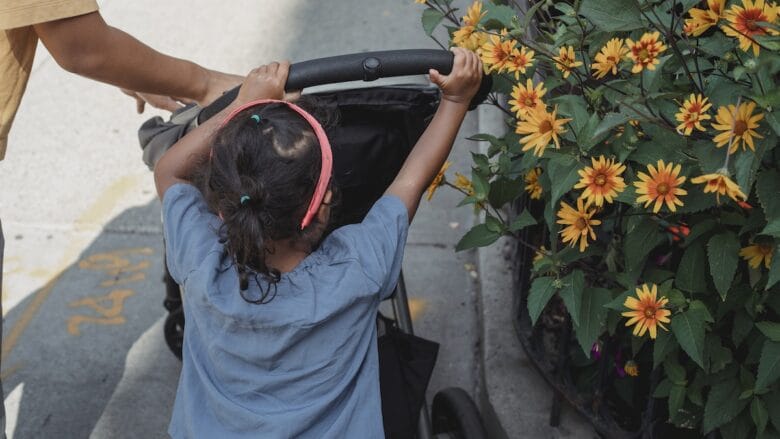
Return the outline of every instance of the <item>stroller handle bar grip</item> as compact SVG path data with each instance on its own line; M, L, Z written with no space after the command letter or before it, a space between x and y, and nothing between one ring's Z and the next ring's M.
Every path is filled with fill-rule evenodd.
M322 58L291 64L285 90L299 90L313 86L359 80L371 81L381 78L425 74L432 68L445 75L451 72L454 56L450 51L434 49L410 49L406 50L378 51L352 54ZM238 93L239 87L235 87L204 108L198 116L198 122L201 123L218 113L233 101ZM470 105L471 110L486 97L492 85L489 76L485 76L479 91Z

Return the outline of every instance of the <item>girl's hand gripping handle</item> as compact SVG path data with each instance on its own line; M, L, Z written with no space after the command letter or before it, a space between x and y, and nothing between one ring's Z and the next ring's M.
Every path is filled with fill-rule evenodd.
M407 207L410 221L414 216L423 192L433 179L449 154L458 131L468 109L469 103L479 88L483 69L482 64L475 53L459 48L452 49L455 54L452 72L445 76L434 70L430 71L430 79L442 89L442 100L433 119L408 156L402 168L386 192L399 197Z

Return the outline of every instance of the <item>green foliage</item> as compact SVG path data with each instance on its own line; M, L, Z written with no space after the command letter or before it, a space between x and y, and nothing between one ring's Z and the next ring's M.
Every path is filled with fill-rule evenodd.
M758 56L740 49L736 39L723 33L723 21L697 37L682 33L691 8L708 8L703 0L624 1L620 0L530 1L525 16L509 6L511 2L484 0L478 29L536 54L525 72L490 65L494 92L508 97L518 85L543 81L546 92L540 103L546 115L569 119L537 156L515 131L516 124L532 119L506 109L506 135L474 134L470 139L482 141L481 150L472 154L472 189L461 202L481 212L482 221L466 233L456 247L458 251L492 244L504 234L518 238L531 254L541 246L546 247L541 262L526 264L534 279L527 294L527 308L533 324L560 321L562 311L569 314L577 343L587 358L594 342L613 343L609 361L616 350L638 362L642 373L662 367L660 385L652 392L667 405L672 423L706 433L717 429L723 438L775 437L780 429L780 321L780 152L777 147L780 127L780 37L768 35L755 37L762 45ZM610 39L639 41L657 31L666 49L658 53L655 66L635 73L631 49L614 67L598 78L596 59ZM658 328L656 338L633 336L634 325L626 327L626 299L637 298L636 286L659 287L654 307L669 310L667 330ZM724 144L718 147L713 139L725 133L712 125L724 125L721 106L755 103L754 116L760 114L751 149L740 144L732 155ZM577 206L586 191L578 183L598 189L593 161L603 158L620 166L624 187L615 189L614 200L597 204L594 196ZM574 373L579 391L617 395L634 405L642 388L629 378L605 377L610 389L594 389L592 362L577 354L589 372ZM431 36L442 22L454 33L466 9L453 14L446 2L429 2L421 11L424 31ZM687 193L676 195L683 204L672 211L665 203L658 212L637 202L649 178L654 192L672 181ZM712 106L705 112L711 117L686 136L678 126L684 117L682 106L694 94L701 94ZM735 193L712 193L713 187L691 181L704 174L724 174L747 197L742 204ZM754 244L763 252L773 249L768 267L750 268L741 250ZM565 46L572 46L578 66L569 70L567 78L552 59ZM680 174L670 178L650 170L662 160L680 167ZM562 201L579 211L562 222ZM546 306L557 293L564 306ZM529 188L541 189L541 199L531 199ZM780 23L756 23L780 30ZM519 205L521 210L516 216L506 210ZM535 183L529 170L542 171ZM727 9L740 3L727 1ZM562 237L576 239L562 244Z

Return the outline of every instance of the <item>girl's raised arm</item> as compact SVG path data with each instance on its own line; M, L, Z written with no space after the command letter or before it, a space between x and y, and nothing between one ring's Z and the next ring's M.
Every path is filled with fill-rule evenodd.
M230 112L244 103L259 99L284 99L284 86L286 82L289 70L289 62L285 61L281 63L275 62L253 69L246 78L235 100L219 113L184 136L169 149L157 163L154 170L155 183L159 198L162 199L165 192L169 187L177 183L188 183L195 170L203 161L208 159L209 153L214 137L224 119Z
M452 72L448 75L442 75L434 69L430 71L430 80L442 89L442 98L435 116L408 156L397 176L385 192L399 197L408 209L409 222L414 217L421 197L424 191L439 171L450 152L471 100L478 90L482 74L482 64L477 55L465 49L453 48L455 54Z

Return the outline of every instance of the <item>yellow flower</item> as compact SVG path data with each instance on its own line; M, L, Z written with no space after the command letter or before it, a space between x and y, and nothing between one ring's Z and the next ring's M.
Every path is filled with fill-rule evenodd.
M486 74L495 71L500 73L505 69L511 58L516 50L516 41L512 39L502 40L501 36L497 35L489 35L488 41L484 43L479 50L480 57L486 70Z
M570 246L574 247L579 240L579 248L580 252L584 252L588 245L588 236L592 240L596 240L596 236L592 226L600 225L602 221L591 218L596 213L596 209L589 210L590 204L583 205L584 200L580 197L577 201L577 210L562 200L561 208L557 213L558 218L557 224L566 225L564 229L559 232L562 236L563 243L571 242Z
M415 3L420 4L426 4L427 2L427 0L414 0Z
M507 61L505 68L507 73L514 73L515 78L518 79L520 74L525 74L527 68L531 66L533 62L535 52L531 50L527 50L527 48L521 45L520 49L515 48Z
M739 255L748 262L749 266L755 269L759 267L763 261L765 268L769 269L774 250L774 244L766 242L765 243L755 244L745 247L740 250Z
M676 114L676 120L682 123L677 126L677 131L686 136L690 135L694 128L704 132L705 130L701 123L705 120L712 119L710 115L706 113L712 105L708 100L700 94L691 94L688 100L684 102L683 106L679 108L679 113Z
M467 14L462 18L464 25L470 26L474 26L478 25L482 18L483 18L487 15L487 11L482 12L482 8L483 4L482 1L475 1L467 10Z
M615 197L626 188L623 178L619 176L626 170L625 166L601 155L598 160L591 156L592 167L586 167L578 172L581 178L574 188L575 189L585 188L580 198L585 198L588 204L594 203L598 207L603 206L605 199L607 203L612 203L614 197Z
M452 40L453 45L473 51L475 51L488 41L488 34L482 31L477 30L476 26L465 25L454 32Z
M651 70L655 70L655 66L659 63L658 56L668 48L663 43L659 41L660 32L656 31L651 33L647 32L643 34L639 41L635 42L630 39L626 39L626 44L630 50L628 57L633 60L635 64L632 69L632 73L639 73L644 69Z
M534 263L536 263L542 259L547 255L547 251L544 245L541 245L536 251L535 249L534 255L532 261Z
M685 20L684 32L689 35L697 37L704 33L711 27L717 24L722 17L725 7L725 0L707 0L708 9L704 9L692 8L689 10L690 18Z
M691 179L692 184L705 184L704 193L714 192L716 195L717 202L720 203L719 196L724 194L727 195L736 202L744 202L747 198L738 185L731 180L728 176L720 173L715 173L711 174L707 174Z
M568 78L572 69L573 69L584 64L580 61L577 62L573 46L563 46L559 48L559 55L552 58L556 61L554 66L563 73L563 78Z
M469 196L474 195L474 190L472 182L468 178L461 174L456 172L455 175L457 180L452 184L456 187L462 190Z
M443 185L446 181L444 173L450 167L452 163L447 160L443 165L438 173L430 184L427 190L427 199L429 202L432 198L437 188Z
M624 44L623 40L618 38L610 39L605 46L601 48L600 52L595 57L595 61L592 65L592 69L596 71L594 75L598 80L610 72L614 75L617 74L619 63L629 50Z
M758 122L764 118L764 113L752 114L756 106L755 102L741 103L737 109L734 105L723 106L719 107L714 122L711 127L723 132L714 137L714 141L719 148L730 143L729 154L733 154L738 148L741 142L743 150L747 149L745 145L755 152L753 137L764 138L753 130L759 127Z
M677 196L686 195L687 191L679 187L683 184L686 179L685 177L678 177L681 170L681 165L674 165L674 163L664 164L663 160L657 161L657 169L651 164L646 165L650 175L648 175L642 172L638 172L638 176L641 181L632 183L637 187L636 193L641 195L636 199L637 203L645 202L644 207L648 207L651 203L655 202L653 209L653 213L658 213L664 201L671 212L676 212L676 205L683 206L684 204Z
M623 312L622 316L631 318L626 322L625 326L635 325L633 331L633 335L642 337L649 330L650 338L655 340L657 332L656 326L660 326L664 330L669 331L662 323L670 323L669 316L671 315L671 311L664 308L668 301L664 296L657 300L657 285L653 283L650 289L646 283L640 287L636 287L636 292L638 299L630 296L625 299L624 306L632 311Z
M633 377L639 376L639 372L638 365L632 360L628 360L625 364L623 368L625 373L630 376Z
M538 180L541 173L542 173L542 169L537 167L528 171L525 175L524 178L526 185L524 189L529 195L531 199L541 199L543 189L541 185Z
M742 7L735 4L725 13L725 19L729 22L721 27L726 35L734 37L738 39L740 48L747 52L752 47L754 55L758 56L761 48L755 39L756 36L769 35L778 35L780 32L770 27L761 25L762 22L777 24L777 19L779 8L774 2L766 4L765 0L742 0Z
M546 92L546 90L543 83L541 82L534 88L532 80L528 78L525 86L518 84L514 86L511 95L512 99L507 102L511 105L511 111L515 112L518 118L539 106L545 106L541 98Z
M553 141L557 150L560 146L558 135L565 132L563 125L572 120L567 118L560 119L556 119L557 106L554 108L552 113L548 113L546 109L542 106L538 106L535 110L529 111L517 125L516 130L516 134L528 134L519 140L522 145L522 151L527 151L534 148L534 154L540 157L542 156L546 147Z

